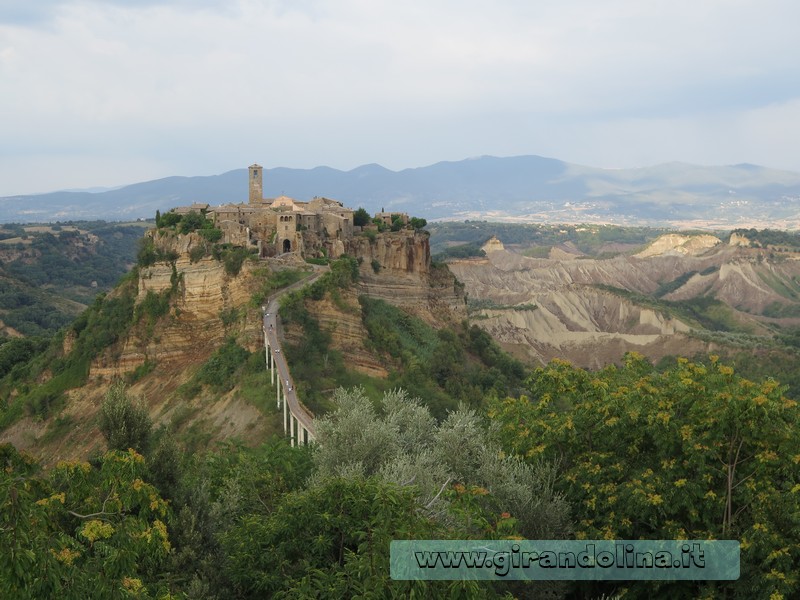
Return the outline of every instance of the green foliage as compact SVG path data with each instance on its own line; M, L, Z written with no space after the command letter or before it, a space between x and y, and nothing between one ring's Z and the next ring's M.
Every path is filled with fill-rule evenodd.
M558 539L568 532L567 507L552 490L553 467L541 464L536 467L523 464L518 458L504 456L499 447L490 440L479 417L474 411L461 407L438 424L428 408L402 390L385 392L377 411L361 389L346 390L339 388L334 395L336 410L317 421L318 448L314 456L318 481L340 476L377 476L395 483L413 480L419 503L430 516L449 512L451 503L439 493L446 482L493 490L493 494L486 494L480 502L486 520L509 511L527 536L542 539ZM493 534L492 528L475 534Z
M758 246L764 247L773 246L792 248L800 248L800 235L796 232L770 229L758 230L752 228L750 229L736 229L731 232L733 234L738 234L746 238Z
M210 254L210 247L206 244L199 244L192 247L189 252L190 263L195 263L201 260Z
M282 595L307 598L320 597L337 598L360 597L386 598L395 597L437 597L451 586L460 590L451 597L471 598L494 596L485 592L474 582L454 586L447 582L395 582L389 578L388 547L390 540L430 536L431 529L425 520L415 514L415 505L410 490L375 480L356 480L338 479L322 486L287 496L273 515L247 517L222 538L229 559L227 574L246 599Z
M724 303L710 296L699 297L678 301L670 301L654 298L620 288L603 284L595 284L593 287L606 291L627 299L638 305L659 311L669 317L676 317L689 324L712 331L744 331L743 326L739 324L730 307Z
M143 457L133 451L108 452L95 467L83 462L60 463L44 475L30 459L18 454L10 445L0 446L0 456L5 468L0 471L0 543L4 549L0 556L0 596L19 599L62 598L67 600L87 598L164 597L169 592L159 576L166 567L171 547L166 522L169 517L168 506L153 486L143 480L145 469Z
M371 222L378 227L378 232L383 232L387 230L388 228L387 224L382 219L378 217L374 217Z
M237 307L231 307L231 308L220 311L219 317L221 321L225 327L229 327L239 321L242 315L242 311Z
M411 217L409 220L409 224L413 229L418 230L425 228L427 225L427 220L423 218Z
M137 265L140 267L146 267L151 266L159 262L175 263L178 258L178 254L174 250L166 251L156 247L155 243L152 237L146 236L139 241L139 249L137 255Z
M168 314L170 309L170 301L172 294L172 290L166 289L159 293L148 290L143 300L135 307L134 314L134 320L138 322L145 318L152 324L161 317Z
M222 261L224 266L225 271L229 276L234 276L238 275L245 260L253 255L254 250L243 247L226 245L223 247L214 245L213 254L216 259Z
M295 283L308 274L304 271L289 268L278 270L264 269L257 270L253 273L254 277L263 279L259 283L258 290L252 295L251 302L251 306L259 306L263 305L270 295L276 291Z
M198 231L199 235L208 241L208 242L215 243L222 239L223 233L220 229L216 228L205 228Z
M358 297L362 312L362 319L368 332L371 344L376 351L386 352L394 358L403 359L407 364L415 360L425 363L430 360L434 350L439 342L436 331L420 319L411 315L384 301L362 295Z
M102 351L115 343L120 337L124 337L132 324L136 287L136 273L132 273L119 287L114 297L108 298L103 294L97 296L94 303L75 320L66 335L74 336L73 351L64 357L61 350L63 339L60 335L52 340L47 349L33 356L27 364L17 364L2 383L11 386L22 380L44 380L42 384L21 387L21 393L17 399L5 406L0 414L0 426L5 427L22 414L21 407L26 407L29 413L41 418L46 417L52 408L60 403L64 391L83 385L86 379L91 361Z
M195 211L190 211L181 218L179 229L180 233L185 234L201 229L211 229L211 222L206 219L205 215Z
M161 217L156 221L156 228L164 228L175 227L180 223L182 219L181 215L171 211L159 216Z
M127 384L132 384L138 381L153 371L156 366L156 362L147 358L143 363L139 365L132 371L126 375L125 379Z
M450 259L462 259L474 257L485 257L486 253L481 248L485 240L483 242L462 244L448 247L434 255L433 259L441 262Z
M385 392L377 410L361 389L346 390L339 388L334 395L336 410L317 421L318 445L314 454L317 471L312 479L311 490L324 489L343 481L370 482L376 478L385 484L403 485L413 481L413 499L417 512L429 519L428 526L435 529L426 535L447 537L488 539L512 535L521 535L537 539L559 539L569 533L567 505L553 490L554 468L550 465L529 466L516 458L503 456L498 446L490 438L476 412L463 408L451 414L439 425L427 407L401 390ZM384 560L387 548L378 546L376 560ZM542 594L552 585L536 588Z
M211 451L187 456L184 467L169 477L175 480L173 539L174 551L171 557L170 576L178 589L186 590L188 598L247 598L253 596L233 585L227 569L228 557L221 544L222 539L247 518L272 514L287 493L300 489L308 477L311 467L309 451L303 448L291 448L284 439L275 439L257 448L247 448L236 442L229 442Z
M473 406L481 406L489 395L504 395L518 391L525 374L522 364L503 352L491 339L489 335L475 326L468 328L465 324L458 331L441 328L438 332L421 320L383 301L361 296L362 319L369 335L367 346L380 355L387 355L399 362L399 368L390 376L393 383L426 400L438 417L443 417L447 410L453 410L460 401Z
M157 253L155 248L155 244L153 239L149 237L143 237L140 241L137 256L137 264L141 267L153 266L157 261Z
M789 303L774 301L764 308L763 313L764 316L772 318L795 318L800 317L800 305L795 303Z
M374 258L371 262L371 266L375 274L379 273L382 267L379 261L375 259Z
M371 219L370 214L363 207L359 207L353 214L353 224L356 226L364 226L370 223Z
M208 385L218 392L230 391L235 382L234 374L246 363L250 355L248 351L237 344L233 339L229 338L202 366L194 378L198 383Z
M515 305L500 304L491 299L487 298L475 299L477 298L467 298L467 311L471 318L475 318L476 313L479 313L484 310L500 310L529 311L538 310L537 304L527 303Z
M672 281L660 284L658 289L653 294L656 298L660 298L680 288L694 276L698 272L693 270L683 273Z
M550 254L551 247L547 246L533 246L528 248L523 251L523 255L528 257L535 258L548 258Z
M497 421L506 450L529 460L563 459L565 474L558 485L574 509L579 538L639 539L734 539L742 541L742 576L738 582L717 585L640 583L630 586L634 597L702 597L712 590L735 597L797 596L800 583L794 575L800 567L800 464L797 402L783 397L780 385L771 379L758 384L735 375L733 369L712 357L708 366L679 359L675 366L659 373L640 357L628 354L624 367L590 373L557 361L535 372L528 383L531 396L495 402L489 414Z
M152 431L152 423L146 406L142 400L133 403L129 397L124 383L116 383L109 389L101 406L99 427L111 450L126 450L131 448L141 453L147 451Z
M544 247L548 248L572 241L583 253L594 256L598 255L605 244L611 243L628 245L632 248L648 243L662 234L671 232L670 228L624 227L612 225L585 224L581 225L559 224L555 225L541 224L494 223L485 221L466 221L464 222L438 222L430 224L427 228L431 233L431 252L435 255L457 244L474 244L479 246L493 236L497 236L505 245L525 248L536 247Z
M25 406L30 414L42 418L46 417L52 408L60 403L64 391L83 385L87 377L91 361L102 351L127 334L133 319L133 307L136 291L136 273L134 272L118 289L114 297L108 298L103 294L97 296L94 303L75 320L66 335L74 335L73 351L66 356L61 355L62 336L56 337L46 350L36 355L26 364L14 367L5 380L5 385L12 385L23 378L28 380L43 379L43 383L31 387L25 386L17 399L11 404L6 405L0 415L0 425L5 427L22 414L21 407Z
M17 308L39 308L43 303L51 313L59 313L63 319L74 317L75 311L63 302L63 297L84 304L89 304L98 292L111 288L135 260L137 244L143 231L142 226L97 222L69 222L70 229L63 229L56 234L31 232L31 244L24 246L0 267L0 273L4 272L10 279L0 282L0 299L4 292L18 293L28 297ZM43 327L51 332L63 325L63 321L58 324L54 322ZM18 321L25 321L27 317L21 316ZM71 228L76 226L80 231Z
M47 341L40 338L9 338L5 339L0 339L0 379L12 371L15 366L24 364L36 355L43 351L47 345Z
M24 280L16 280L11 277L0 279L0 311L4 323L26 336L42 336L47 335L68 324L75 316L73 307L66 304L62 298L54 297L49 289L34 288ZM9 266L9 270L20 271L15 267Z

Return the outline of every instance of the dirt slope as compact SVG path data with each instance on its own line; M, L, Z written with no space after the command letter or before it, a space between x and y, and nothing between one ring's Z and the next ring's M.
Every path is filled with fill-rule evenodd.
M544 362L559 357L586 367L597 367L618 361L626 351L637 351L654 359L667 355L710 351L714 346L689 334L699 323L667 314L658 298L675 302L707 297L726 303L725 316L732 329L763 335L778 327L797 323L798 319L775 319L764 315L774 313L776 307L791 307L800 302L800 256L726 244L712 236L671 235L663 236L637 255L601 260L560 256L557 252L547 259L530 258L507 251L497 239L486 245L487 259L453 261L449 267L463 284L470 299L491 307L478 312L476 322L518 356ZM629 295L595 287L599 284L635 293ZM642 302L641 296L648 296L653 302Z

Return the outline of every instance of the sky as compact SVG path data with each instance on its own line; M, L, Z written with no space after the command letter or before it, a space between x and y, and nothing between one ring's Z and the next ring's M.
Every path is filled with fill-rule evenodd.
M598 168L642 167L672 161L709 165L749 163L800 172L800 34L800 4L794 0L179 0L0 0L0 196L126 184L174 175L212 175L258 163L266 167L309 168L322 165L347 170L372 162L394 170L483 155L510 156L534 154Z

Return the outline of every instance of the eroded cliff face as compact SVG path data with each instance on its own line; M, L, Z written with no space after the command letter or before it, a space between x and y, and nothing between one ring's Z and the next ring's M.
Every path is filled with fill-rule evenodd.
M597 283L673 302L711 296L727 305L729 318L743 331L767 335L774 326L797 326L800 320L763 316L767 307L786 306L796 302L800 268L800 260L791 254L773 258L768 251L743 247L737 239L726 245L713 236L682 236L670 234L659 239L646 250L636 255L603 260L585 259L536 259L509 252L496 242L487 247L487 258L451 262L450 269L464 284L469 297L503 308L481 310L482 318L475 321L509 350L524 359L546 362L554 358L563 358L584 367L595 368L619 361L626 351L637 351L655 360L667 355L689 355L712 351L716 346L689 334L690 325L661 311L642 306L619 294L596 288Z
M307 306L317 320L321 329L330 334L330 349L340 352L347 367L372 377L386 378L389 374L383 361L365 344L368 334L362 320L358 294L355 289L338 291L336 302L328 296L319 301L306 300ZM303 333L299 326L292 324L284 329L285 340L292 344L298 344Z
M110 349L93 362L89 375L97 377L119 376L146 362L190 364L204 361L215 348L221 346L228 332L220 316L226 311L245 309L255 287L254 271L265 268L249 261L244 262L238 275L229 275L220 261L207 256L195 262L190 261L189 251L203 240L196 234L156 237L157 248L166 254L172 251L177 257L174 263L160 262L154 265L139 268L137 307L143 302L149 292L161 295L175 289L170 299L170 318L161 320L155 331L149 331L146 323L136 325L120 347ZM259 347L261 341L258 316L252 310L243 330L237 332L240 342L251 351Z
M343 244L343 251L360 260L360 273L357 292L382 300L399 307L419 317L435 327L439 327L466 319L466 306L462 287L447 267L431 265L430 256L429 236L427 232L402 231L377 235L374 240L364 237L354 237Z
M63 459L84 458L105 448L105 442L98 428L99 412L104 396L113 381L130 373L148 361L153 370L128 387L129 396L145 401L156 427L176 422L179 432L193 431L209 443L235 436L247 442L257 443L279 428L279 419L270 417L239 396L237 389L221 394L206 391L188 401L177 391L230 335L253 352L262 349L261 309L250 305L251 296L271 268L264 263L244 261L238 276L226 273L224 264L209 257L192 262L188 251L203 241L195 234L157 237L156 246L163 255L175 258L174 263L162 262L139 269L136 303L139 307L149 293L170 293L169 312L151 323L144 316L119 340L101 353L91 364L88 382L82 387L67 391L67 403L58 418L71 423L69 429L57 436L46 435L54 426L52 419L41 421L26 417L2 433L2 439L38 455L47 465ZM75 334L65 336L62 349L65 354L74 350ZM226 325L221 317L226 311L237 316ZM108 297L121 294L118 288Z

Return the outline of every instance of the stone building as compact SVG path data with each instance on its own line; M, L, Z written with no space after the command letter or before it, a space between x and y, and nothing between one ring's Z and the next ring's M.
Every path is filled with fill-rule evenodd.
M244 246L258 246L260 255L265 256L287 253L307 253L317 249L309 246L319 246L325 242L343 241L353 237L353 210L344 206L341 202L318 196L307 202L300 201L284 196L273 198L263 198L263 167L255 163L248 169L249 187L249 203L229 204L206 208L202 211L223 234L221 242ZM180 207L172 210L186 215L193 207Z
M376 213L375 218L379 219L386 225L391 226L396 216L398 217L403 225L408 225L409 221L409 217L407 213L395 212L388 212L383 211Z

